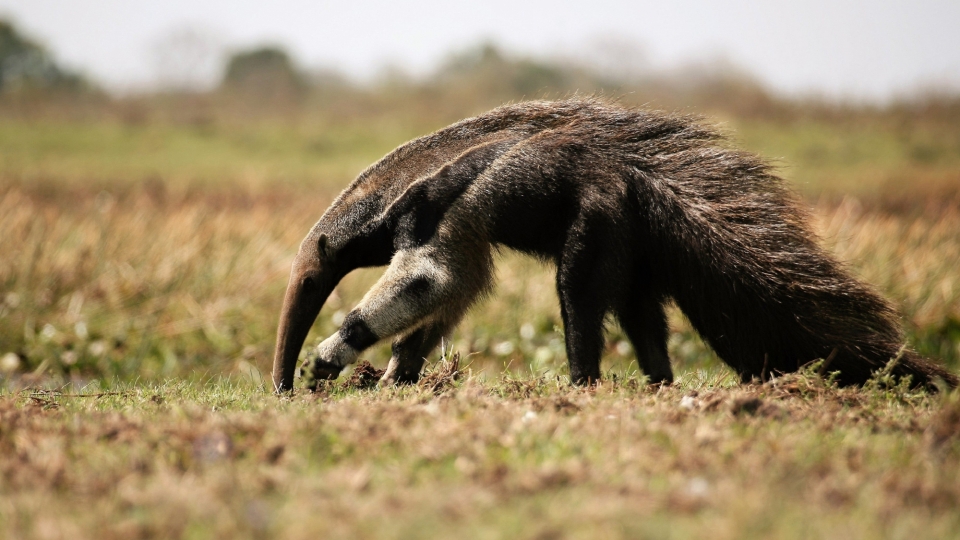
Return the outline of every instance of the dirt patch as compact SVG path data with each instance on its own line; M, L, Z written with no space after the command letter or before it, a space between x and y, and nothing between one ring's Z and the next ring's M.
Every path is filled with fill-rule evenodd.
M370 389L376 386L386 370L378 369L366 361L362 361L355 368L350 378L342 383L343 388L350 389Z

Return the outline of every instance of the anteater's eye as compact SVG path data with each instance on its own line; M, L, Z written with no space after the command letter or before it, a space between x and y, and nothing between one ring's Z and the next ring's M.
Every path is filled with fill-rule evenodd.
M314 280L310 277L306 277L302 279L301 288L305 291L312 290L312 289L314 285Z

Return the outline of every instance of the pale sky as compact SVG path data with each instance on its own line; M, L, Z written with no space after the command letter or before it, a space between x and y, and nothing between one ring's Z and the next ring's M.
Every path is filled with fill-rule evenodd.
M570 56L608 41L636 44L655 66L667 67L686 62L725 58L749 71L770 87L783 92L881 101L923 86L960 90L960 0L657 0L531 0L491 0L470 3L447 0L359 0L335 2L299 0L246 1L242 0L0 0L0 16L10 17L24 31L48 47L60 61L117 90L142 87L158 78L158 46L179 30L192 27L228 49L272 42L286 47L304 67L334 67L356 77L369 77L388 63L422 74L452 51L489 39L518 54Z

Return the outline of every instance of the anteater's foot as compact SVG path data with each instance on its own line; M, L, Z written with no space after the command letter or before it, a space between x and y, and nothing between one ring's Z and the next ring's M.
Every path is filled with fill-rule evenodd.
M399 363L394 356L391 358L383 375L380 380L379 384L383 387L390 385L398 386L418 383L420 378L420 371L403 370Z
M343 369L343 367L333 363L325 361L319 358L314 358L306 360L301 367L300 374L306 384L307 389L311 391L317 391L321 381L330 380L335 380Z
M596 386L600 381L600 376L575 376L571 378L571 383L575 386L585 387L589 387Z
M672 384L674 380L672 372L668 374L662 374L648 375L647 377L649 386L655 386L657 387L668 386Z

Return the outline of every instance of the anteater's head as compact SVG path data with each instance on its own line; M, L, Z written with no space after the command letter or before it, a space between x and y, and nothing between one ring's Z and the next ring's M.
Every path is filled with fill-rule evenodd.
M278 326L273 372L273 381L276 392L286 391L292 389L297 358L309 331L326 300L332 292L342 276L342 272L328 250L329 240L327 233L319 232L316 227L304 240L293 262Z
M421 154L415 152L391 168L382 163L400 158L386 158L366 171L338 197L303 241L293 264L278 327L273 373L273 382L277 392L291 390L298 356L307 335L327 298L343 276L356 268L388 264L398 242L403 243L410 239L424 241L435 229L445 210L490 163L518 142L516 137L498 136L465 152L469 145L463 142L449 145L442 151L430 147ZM405 174L394 175L390 172L402 168ZM442 165L453 158L458 158L447 166ZM337 373L320 374L335 377Z
M304 239L293 262L279 320L273 370L273 381L276 392L292 390L298 356L306 338L322 307L341 279L355 268L386 265L393 252L392 237L379 218L383 208L382 197L393 195L386 191L369 190L365 193L358 193L356 189L346 191L325 213Z

